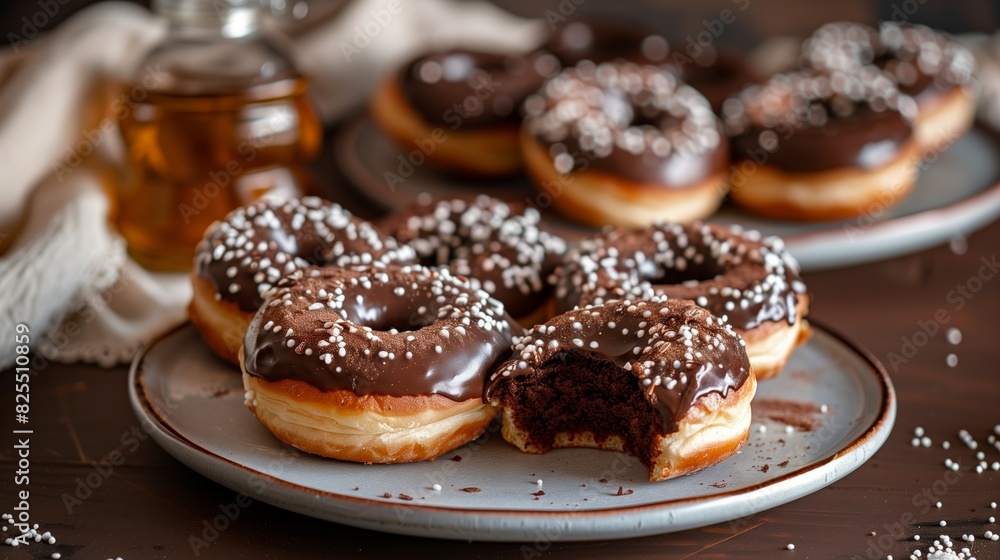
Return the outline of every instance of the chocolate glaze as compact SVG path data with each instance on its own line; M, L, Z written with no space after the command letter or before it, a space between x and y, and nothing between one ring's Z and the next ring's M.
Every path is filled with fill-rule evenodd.
M450 50L425 55L415 59L400 70L399 81L403 95L416 112L427 122L456 129L460 127L474 129L508 125L517 126L522 118L519 109L527 96L539 89L547 77L558 71L559 65L553 56L542 53L519 56L468 50Z
M721 140L721 128L708 103L699 93L662 69L623 62L595 64L585 61L549 80L540 92L526 101L526 130L549 151L558 172L563 173L593 169L649 185L658 185L664 188L683 188L697 185L725 169L728 162L728 145Z
M436 270L416 266L343 269L314 267L296 279L285 279L262 306L248 328L244 343L245 372L270 381L289 379L300 380L324 391L343 389L362 395L410 396L439 394L456 401L481 398L485 378L509 355L513 324L502 304L444 269Z
M715 392L725 397L730 389L739 389L752 373L743 340L728 325L705 310L689 301L653 297L647 301L624 301L567 312L526 332L524 336L515 338L514 356L496 370L487 382L485 397L488 401L513 408L517 417L519 403L509 401L509 385L546 375L551 362L563 353L574 353L599 361L611 361L619 367L621 375L634 378L637 389L643 392L648 403L660 413L660 434L672 433L693 405L706 395Z
M912 140L916 103L912 98L900 92L886 75L873 67L868 67L855 74L836 72L829 75L801 72L776 76L763 85L749 87L725 103L723 113L726 130L731 137L734 160L750 160L756 165L770 165L786 171L808 173L847 167L875 170L893 160Z
M398 246L395 240L381 234L370 224L353 216L339 205L313 197L283 201L261 200L233 211L223 220L212 224L197 247L194 268L196 274L211 281L216 288L216 300L236 303L242 311L254 312L259 308L266 294L281 278L298 273L314 265L341 266L415 261L416 256L412 249Z
M621 60L643 65L653 65L670 72L704 95L709 101L714 111L718 112L726 98L751 83L758 81L758 77L752 72L746 60L737 52L712 46L702 47L696 56L691 56L685 45L677 45L674 51L663 36L642 27L619 22L587 20L577 20L560 27L551 34L543 49L555 55L564 67L572 67L585 60L597 63Z
M690 225L659 225L636 231L612 229L582 242L570 252L555 274L558 278L556 292L557 311L563 312L579 307L623 299L640 300L658 296L692 300L719 317L724 317L736 330L747 331L769 321L795 322L798 298L807 291L798 274L798 266L778 238L761 239L760 233L732 227L697 223Z
M531 314L551 292L549 276L567 250L567 242L543 228L539 211L520 203L508 203L482 195L470 196L420 202L389 216L379 223L380 228L403 244L412 247L425 265L449 266L453 273L469 277L473 285L484 290L503 302L507 310L516 318Z
M823 126L815 127L808 126L786 130L777 135L777 143L772 151L767 151L761 146L760 137L768 128L754 125L732 140L732 152L736 160L751 160L763 158L767 165L772 165L787 171L805 173L847 167L866 169L876 169L891 160L912 139L913 131L910 121L895 111L876 112L861 104L850 116L830 121Z
M716 114L721 114L721 108L726 99L751 84L759 82L760 78L751 69L747 60L740 53L727 49L709 47L690 62L675 65L677 75L707 99Z
M569 22L553 31L550 35L543 49L554 54L565 67L572 67L585 60L598 63L620 60L647 65L667 65L672 68L668 43L663 37L648 29L620 22L589 20L579 20Z

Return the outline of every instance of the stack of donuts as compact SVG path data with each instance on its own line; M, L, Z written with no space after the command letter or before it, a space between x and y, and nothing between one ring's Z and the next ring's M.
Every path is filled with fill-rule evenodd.
M214 352L241 367L247 408L281 441L308 452L349 462L390 463L431 460L478 437L498 413L506 440L527 453L541 453L557 447L589 447L627 452L647 469L651 480L663 480L703 468L733 455L746 441L756 383L778 373L794 348L808 337L808 296L795 262L779 240L738 228L703 224L662 224L637 230L610 229L572 247L546 228L536 210L481 196L422 200L373 224L357 218L338 205L315 198L284 201L263 200L237 210L208 229L199 247L191 277L196 293L189 309L192 321Z
M897 203L911 192L921 158L945 148L971 127L974 109L974 61L969 51L941 33L918 25L834 23L819 28L802 46L797 69L763 80L737 53L710 46L696 52L636 26L594 21L573 21L557 28L540 48L522 56L455 49L421 55L387 78L374 94L371 109L376 124L407 149L421 149L428 160L449 171L480 177L504 177L523 170L551 200L553 206L578 222L598 226L643 227L665 221L690 223L713 215L727 196L750 212L783 219L812 221L850 218Z

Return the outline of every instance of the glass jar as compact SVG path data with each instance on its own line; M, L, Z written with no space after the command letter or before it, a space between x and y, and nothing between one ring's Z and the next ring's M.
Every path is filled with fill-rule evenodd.
M277 41L260 31L261 0L155 0L153 8L170 22L166 38L142 59L126 94L136 104L121 121L120 129L127 149L128 175L119 191L116 221L134 259L148 268L162 270L190 270L196 245L209 225L233 209L265 195L289 197L315 192L314 184L304 166L318 153L323 128L308 98L309 84Z

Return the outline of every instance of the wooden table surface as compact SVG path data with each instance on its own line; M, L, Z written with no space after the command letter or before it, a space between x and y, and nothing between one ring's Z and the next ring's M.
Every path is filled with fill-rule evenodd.
M864 345L887 365L898 391L900 407L894 431L886 445L852 475L810 496L741 520L669 535L605 542L468 543L395 536L324 522L256 502L239 509L239 516L219 533L206 532L206 524L237 499L236 493L199 475L172 458L146 436L127 402L126 366L105 370L93 366L49 364L35 373L31 382L30 519L58 536L56 546L38 544L16 549L0 548L0 557L13 559L46 558L54 551L75 559L108 558L143 559L196 557L191 538L203 539L197 558L360 558L383 557L430 558L602 558L607 557L740 558L906 558L917 545L911 538L916 532L926 539L946 532L957 543L963 533L974 533L977 558L1000 558L1000 542L986 542L982 533L1000 526L983 524L986 517L1000 513L987 507L990 501L1000 501L1000 472L970 472L974 453L959 442L958 433L963 428L980 440L989 462L1000 460L1000 453L984 441L1000 419L997 316L1000 311L1000 280L997 275L1000 222L971 235L963 251L945 246L879 263L804 275L814 297L812 315ZM14 375L10 370L0 375L0 440L0 514L15 508ZM915 426L922 426L935 443L930 449L910 446ZM953 326L963 334L959 345L948 343L944 332ZM943 466L945 458L958 459L963 468L955 474ZM339 190L327 194L356 207L356 200ZM949 352L958 355L957 368L945 364ZM941 449L943 439L952 442L951 450ZM940 519L949 521L946 530L937 526Z

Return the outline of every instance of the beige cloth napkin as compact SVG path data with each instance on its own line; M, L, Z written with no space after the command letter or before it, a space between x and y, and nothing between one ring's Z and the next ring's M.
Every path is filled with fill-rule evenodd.
M166 27L161 20L129 3L104 3L80 12L48 36L0 55L0 248L0 330L12 334L17 323L29 325L38 367L49 361L90 361L107 367L130 359L140 345L184 320L191 289L184 274L151 274L128 258L122 239L108 226L109 188L113 188L123 161L123 148L114 128L118 124L105 108L111 94L101 89L110 79L127 77L143 52L161 38ZM531 48L542 39L545 24L518 19L486 3L449 0L357 0L338 17L295 39L301 67L314 77L315 98L322 117L329 122L359 103L382 75L414 54L430 48L457 44L511 50ZM14 344L0 345L0 367L8 367L14 359ZM366 41L360 35L367 30L380 29Z

